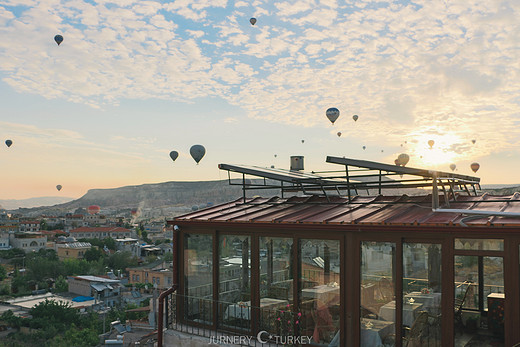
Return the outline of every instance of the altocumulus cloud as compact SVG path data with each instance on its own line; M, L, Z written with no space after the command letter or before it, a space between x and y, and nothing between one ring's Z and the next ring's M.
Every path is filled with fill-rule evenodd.
M247 110L250 116L276 122L300 124L307 126L325 125L324 110L333 105L347 115L337 121L345 136L363 136L369 141L384 137L395 142L404 136L419 138L433 131L440 134L449 133L462 142L450 144L462 155L467 148L462 141L480 134L482 156L517 142L520 130L513 126L519 119L520 64L519 54L520 27L517 20L520 10L519 1L438 0L419 2L365 1L339 2L334 0L233 2L224 0L180 0L167 3L160 1L27 1L4 1L0 7L0 65L4 81L16 90L101 107L105 104L116 104L122 98L144 99L155 98L187 102L205 96L220 97ZM353 113L362 114L362 123L369 132L357 133L346 125ZM62 33L66 41L58 48L51 40L56 33ZM251 16L258 17L257 25L251 26L248 21ZM492 116L501 118L501 122L489 121ZM492 140L486 140L486 134L493 134Z

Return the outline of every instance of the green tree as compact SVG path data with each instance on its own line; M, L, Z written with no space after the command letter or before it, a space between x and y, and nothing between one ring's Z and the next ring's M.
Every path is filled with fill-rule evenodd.
M99 260L101 258L103 258L103 251L101 251L98 247L94 246L87 250L84 255L84 259L89 262L91 262Z
M96 331L89 329L78 329L74 324L70 329L65 332L64 339L68 346L82 346L80 347L94 346L98 345L99 339Z
M116 244L114 239L112 238L105 238L104 240L103 238L103 243L108 249L112 250L116 250Z
M29 310L29 312L32 316L31 325L36 328L42 328L48 325L52 325L60 329L65 330L69 328L73 324L79 323L80 317L77 311L68 304L61 301L51 300L46 299L44 302L41 302Z
M49 230L48 227L46 220L42 220L40 223L40 230Z
M138 262L137 258L133 256L131 252L117 252L108 257L107 262L108 267L114 270L118 270L125 271L127 267L132 267L137 266Z
M55 291L58 293L64 292L68 292L68 283L66 279L62 276L60 275L57 279L55 283Z
M166 253L165 253L164 257L164 261L169 262L169 261L173 261L173 254L172 252L168 252Z
M0 266L0 281L4 280L7 276L7 272L5 268L1 265Z

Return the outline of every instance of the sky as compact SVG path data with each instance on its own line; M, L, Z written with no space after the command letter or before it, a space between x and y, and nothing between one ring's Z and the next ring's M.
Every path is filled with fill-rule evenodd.
M428 0L420 1L252 0L248 1L204 0L152 1L0 0L0 180L0 199L18 199L41 196L80 197L90 189L170 181L218 180L227 178L227 173L218 169L218 163L289 168L291 155L304 155L305 170L336 170L338 165L324 163L327 155L392 163L401 152L411 155L407 166L449 171L449 164L457 164L456 173L471 174L470 163L480 162L479 176L484 184L519 184L520 155L520 2L516 0ZM189 154L191 145L202 144L207 153L197 166ZM340 116L333 126L324 115L329 107L339 108ZM65 38L59 47L53 39L58 33ZM168 157L172 150L180 152L175 162ZM14 142L9 148L1 143L9 138ZM250 25L250 17L258 19L255 25Z

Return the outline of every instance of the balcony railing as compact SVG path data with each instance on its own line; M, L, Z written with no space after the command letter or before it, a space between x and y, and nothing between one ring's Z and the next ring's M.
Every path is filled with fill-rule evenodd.
M265 346L288 346L309 344L312 336L301 336L302 333L309 332L304 326L312 320L311 316L306 317L300 313L290 311L293 306L284 304L276 309L252 306L243 302L233 303L211 300L213 299L181 295L174 292L170 292L162 298L164 307L163 318L163 329L158 329L161 335L161 330L168 329L205 338L211 344L225 343L239 345L264 347ZM217 324L215 329L214 320L215 308Z

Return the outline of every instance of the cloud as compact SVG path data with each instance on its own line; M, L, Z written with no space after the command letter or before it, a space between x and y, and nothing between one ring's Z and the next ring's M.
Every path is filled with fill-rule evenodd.
M453 135L445 145L461 155L483 155L508 148L520 138L519 117L520 64L518 59L520 28L517 20L520 8L517 1L488 2L459 0L391 3L367 0L340 4L336 1L262 1L230 3L224 0L178 0L165 4L160 1L61 2L59 6L49 2L25 2L23 8L14 8L14 2L5 2L0 7L0 66L4 81L19 92L38 94L50 99L61 99L103 108L125 99L162 99L189 102L200 97L219 97L246 110L251 117L279 123L317 127L328 126L323 112L331 105L343 111L338 124L345 127L345 135L369 141L400 142L404 136L417 141L429 134L437 136ZM479 154L464 143L478 134L482 145ZM359 113L358 128L364 128L364 132L349 130L350 116ZM59 48L51 39L58 31L66 38ZM259 18L257 25L251 26L247 20L253 15Z

